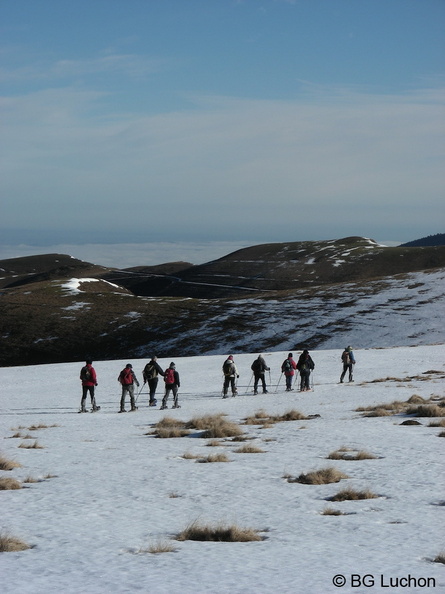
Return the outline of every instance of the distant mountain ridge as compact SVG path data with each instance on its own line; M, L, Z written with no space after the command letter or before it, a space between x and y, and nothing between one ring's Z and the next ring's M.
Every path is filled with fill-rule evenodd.
M371 239L352 237L339 240L265 244L239 250L219 259L196 267L184 261L147 267L141 266L123 270L107 268L59 254L0 260L0 366L83 360L88 355L98 359L201 354L294 349L302 346L332 348L332 341L348 344L356 337L362 347L425 344L442 340L440 317L444 308L445 246L409 248L381 246ZM385 330L387 315L400 320L400 335L397 339L393 330ZM380 336L378 346L372 343L375 336ZM373 324L373 333L366 332L369 324Z

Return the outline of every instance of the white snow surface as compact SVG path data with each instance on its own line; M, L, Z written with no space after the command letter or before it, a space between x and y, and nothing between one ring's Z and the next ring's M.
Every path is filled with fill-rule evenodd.
M341 344L338 349L311 352L315 365L313 393L285 392L279 369L287 352L263 353L271 369L269 394L252 395L250 366L257 353L234 356L240 375L238 397L221 399L223 356L173 357L159 361L164 369L173 359L181 378L180 409L164 411L149 407L146 386L138 398L139 411L118 415L120 388L116 378L127 361L94 361L98 377L97 400L102 409L94 414L77 414L80 401L79 372L83 362L0 369L1 385L0 452L23 466L0 475L23 480L30 476L41 480L14 491L0 491L2 514L0 528L32 544L30 550L0 554L0 591L4 594L119 594L123 593L180 594L259 594L286 593L325 594L333 592L445 592L445 567L431 560L445 549L443 537L444 502L441 428L428 427L431 419L419 419L421 426L402 426L403 416L363 418L356 407L409 399L414 393L426 398L444 395L444 383L430 374L428 382L421 379L426 370L445 371L445 345L356 350L355 383L339 385ZM296 408L306 415L321 415L311 420L278 423L266 429L252 424L242 428L265 453L243 454L234 452L242 444L227 440L213 448L196 432L189 437L160 439L148 434L154 424L165 416L186 420L209 413L226 413L229 419L238 422L261 409L277 415ZM261 530L264 541L242 543L176 541L173 537L195 519L211 523L222 521ZM286 482L285 473L294 476L332 465L350 476L336 484L315 486ZM378 499L329 503L328 498L347 486L375 491ZM360 461L326 460L328 454L344 446L373 453L378 458ZM231 462L202 464L182 457L187 452L204 457L224 450ZM154 554L141 551L160 539L174 543L177 552ZM11 437L17 432L33 435L43 449L19 449L19 444L33 440ZM320 514L328 506L347 513L338 517ZM146 360L130 360L139 379ZM389 587L390 580L409 579L410 585ZM343 574L345 587L334 587L333 578ZM29 427L43 423L48 427L30 431ZM368 585L358 586L359 575Z

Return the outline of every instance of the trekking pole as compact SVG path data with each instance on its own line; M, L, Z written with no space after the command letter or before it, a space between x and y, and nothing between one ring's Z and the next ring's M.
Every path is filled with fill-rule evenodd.
M275 392L275 394L278 390L278 387L280 383L281 379L283 375L283 373L282 371L276 387Z
M139 393L138 393L136 398L135 403L137 403L139 396L141 393L145 384L145 381L144 383L139 391Z
M252 374L247 387L246 390L245 394L247 394L248 391L254 375L252 372Z

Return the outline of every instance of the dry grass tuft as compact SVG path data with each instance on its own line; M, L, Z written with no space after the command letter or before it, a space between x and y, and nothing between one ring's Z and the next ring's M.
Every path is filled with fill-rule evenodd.
M201 541L232 542L246 542L259 541L263 540L258 530L250 528L243 528L236 525L229 525L224 523L220 523L211 525L204 524L196 520L188 526L176 536L177 540L182 541L186 540Z
M325 507L321 513L321 515L326 515L335 516L346 515L345 512L329 507Z
M445 431L443 431L439 433L438 436L441 437L445 437Z
M154 425L154 431L149 433L149 435L153 435L156 437L165 439L172 438L178 438L185 437L189 435L189 431L185 428L185 424L183 421L169 417L165 417Z
M352 488L347 488L338 492L337 494L330 498L333 501L359 500L368 499L372 499L380 497L369 490L358 491Z
M172 542L165 539L159 539L154 543L150 544L147 548L143 548L139 549L138 553L143 553L158 554L162 553L175 552L178 550L176 546Z
M445 418L440 419L442 420L436 421L431 421L428 425L428 427L445 427Z
M208 447L216 447L224 445L223 442L220 441L216 439L212 439L205 445Z
M347 475L336 469L332 467L328 467L320 470L310 472L306 474L300 474L297 478L290 477L286 479L290 483L296 483L316 485L326 484L339 482L340 480L349 478Z
M17 447L24 449L43 449L43 446L40 445L36 439L33 444L23 442Z
M413 394L407 401L407 403L412 404L423 404L426 402L424 398L423 398L419 395Z
M265 453L265 451L259 447L252 444L244 444L239 448L235 450L235 453Z
M176 492L170 492L168 495L169 498L173 498L173 499L177 498L181 498L183 496Z
M435 404L421 404L419 405L410 406L406 411L406 415L413 415L419 417L445 417L445 408Z
M440 563L445 564L445 552L440 552L433 560L433 562L438 563Z
M29 475L29 476L24 479L23 482L29 484L41 482L41 480L36 478Z
M32 547L20 539L9 534L10 533L2 532L0 534L0 552L16 552L26 550Z
M308 420L309 418L296 409L292 409L288 411L281 415L270 415L261 409L252 416L248 417L244 420L244 424L249 425L262 425L264 428L269 427L277 423L282 422L305 420Z
M198 458L196 462L203 463L230 462L230 460L225 453L218 453L216 454L212 454L204 458Z
M181 457L184 459L196 459L200 457L196 455L191 453L192 452L185 452Z
M218 438L233 437L242 435L243 432L239 425L226 419L224 415L221 413L212 415L211 414L200 417L196 417L189 421L186 426L187 428L191 429L191 428L203 431L201 437L217 439Z
M0 470L8 471L21 467L21 464L13 460L7 458L2 455L0 455Z
M376 459L376 456L366 451L362 450L355 452L346 448L341 448L333 452L328 455L326 459L339 460L346 460L351 461L371 459Z
M3 490L17 490L22 488L21 483L17 480L14 478L4 477L0 477L0 491Z

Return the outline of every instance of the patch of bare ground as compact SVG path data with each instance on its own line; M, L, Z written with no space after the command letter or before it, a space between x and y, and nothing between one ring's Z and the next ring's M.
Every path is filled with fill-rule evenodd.
M182 541L188 540L199 541L234 542L252 542L264 540L260 533L262 531L251 528L242 527L235 524L227 524L222 522L215 524L206 524L195 520L176 536L177 540Z
M343 479L350 478L346 474L332 467L327 467L327 468L300 474L298 477L286 476L288 483L297 483L315 485L327 484L340 482Z

